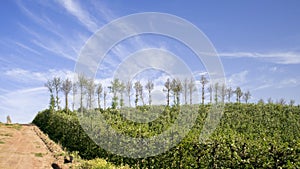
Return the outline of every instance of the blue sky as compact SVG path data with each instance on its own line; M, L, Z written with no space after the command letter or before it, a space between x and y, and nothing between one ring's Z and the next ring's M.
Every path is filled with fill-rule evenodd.
M134 0L126 2L122 1L71 1L67 0L39 1L18 1L4 0L0 6L0 19L1 23L0 32L0 121L4 122L7 115L11 115L12 121L24 123L30 122L38 111L48 107L49 100L47 90L43 85L47 80L55 76L72 77L75 64L80 50L88 39L96 31L109 22L122 16L140 12L160 12L172 14L188 20L204 32L214 45L220 57L224 67L227 83L234 88L240 86L244 91L249 90L252 94L251 102L255 102L262 97L266 101L270 96L274 101L284 98L288 101L293 99L300 103L300 15L300 2L296 0L282 1L270 0L260 1L256 0L248 1L181 1L177 0L167 1L146 1ZM199 67L186 56L194 54L174 40L154 35L147 35L136 38L132 38L122 44L117 45L111 53L106 61L111 67L100 68L97 77L107 78L111 70L120 60L121 56L125 57L136 50L150 47L155 48L161 48L172 52L178 55L191 67L198 67L192 70L196 73L206 72L203 66ZM105 84L109 83L109 79L105 79Z

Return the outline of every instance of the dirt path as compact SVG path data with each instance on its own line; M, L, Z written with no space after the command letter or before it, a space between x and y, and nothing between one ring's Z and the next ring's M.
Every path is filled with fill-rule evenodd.
M36 133L34 129L35 126L27 125L8 125L0 124L0 168L3 169L52 169L51 164L56 160L53 155L48 149L46 145Z

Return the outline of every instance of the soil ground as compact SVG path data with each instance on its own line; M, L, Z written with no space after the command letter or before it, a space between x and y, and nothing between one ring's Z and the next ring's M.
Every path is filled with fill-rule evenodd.
M0 124L0 169L52 169L51 164L56 163L61 166L63 164L60 164L63 159L56 158L54 153L60 153L52 150L56 148L49 147L47 142L52 143L49 145L54 145L52 141L45 141L45 137L36 126L32 125L28 125L12 124L9 125L5 124Z

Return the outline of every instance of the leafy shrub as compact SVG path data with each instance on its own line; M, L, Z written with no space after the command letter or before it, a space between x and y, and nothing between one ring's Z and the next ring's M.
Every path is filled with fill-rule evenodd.
M53 140L60 143L70 151L79 151L80 156L86 159L103 158L117 165L122 165L126 164L134 168L300 168L300 108L293 106L286 106L271 104L226 104L223 116L218 127L211 136L205 143L199 143L199 136L210 106L211 105L195 106L197 105L165 108L157 119L149 123L138 123L127 120L123 117L119 110L114 109L86 111L87 116L81 117L81 123L89 124L89 118L97 119L100 113L110 125L117 131L132 137L151 137L162 132L172 125L181 111L197 111L199 115L194 126L189 133L179 144L163 154L146 158L134 159L118 156L106 151L93 142L83 130L75 113L66 114L65 112L52 112L48 110L38 113L33 122ZM154 106L152 107L140 108L147 113L159 108ZM98 160L85 164L88 166L94 163L103 163ZM113 145L117 148L121 146L116 140ZM95 129L100 129L95 125Z

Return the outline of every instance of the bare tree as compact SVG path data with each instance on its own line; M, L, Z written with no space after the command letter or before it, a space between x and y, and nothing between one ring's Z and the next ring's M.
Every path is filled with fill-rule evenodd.
M143 86L141 85L139 89L139 93L142 103L143 107L145 104L144 99Z
M97 94L97 98L98 106L99 110L101 108L101 104L100 103L101 97L103 90L103 88L101 83L100 82L97 86L96 92Z
M126 84L126 90L128 98L129 107L131 107L131 95L132 85L131 81L128 81Z
M170 104L170 98L171 84L170 79L168 78L164 85L165 88L162 90L165 92L167 92L167 98L166 96L167 100L167 106L171 105Z
M287 104L286 103L285 99L281 98L277 103L278 104L283 105Z
M295 102L295 100L291 99L293 100L290 100L289 104L290 106L294 106Z
M231 100L231 96L232 96L234 92L232 88L230 87L228 88L226 93L227 93L228 102L230 103L231 102L230 98Z
M54 77L53 82L52 80L55 91L56 95L56 99L55 103L56 101L56 106L59 111L60 109L60 105L59 107L60 102L59 97L59 92L61 88L61 84L62 82L60 77Z
M86 75L80 74L78 76L78 85L80 92L80 112L83 112L83 98L86 92L85 88L86 82L87 84L87 80L85 76Z
M258 102L258 104L264 104L264 100L263 99L259 99Z
M72 89L73 99L72 106L72 110L75 111L75 99L77 92L77 87L76 83L72 83Z
M251 97L251 94L248 90L245 94L244 92L243 98L245 101L245 103L248 103L248 101Z
M135 101L135 105L137 108L139 98L140 92L141 89L139 89L143 87L142 86L140 82L141 81L136 81L134 86L136 95L134 96L136 96Z
M65 96L65 109L68 113L68 95L72 89L72 84L71 80L69 80L68 78L62 82L61 89L63 92Z
M207 78L203 75L202 74L200 81L200 82L202 86L202 105L204 105L205 95L205 86L208 82Z
M221 100L223 104L225 102L225 98L227 94L227 92L225 84L223 83L221 86L221 92L220 90L221 94L220 92L221 96Z
M145 87L148 91L148 97L149 95L148 103L149 101L149 106L151 106L152 100L151 93L154 88L154 85L152 81L148 80L148 81Z
M214 88L214 90L215 94L214 92L215 96L214 99L215 103L218 103L218 95L219 87L219 83L217 83L219 82L215 83Z
M178 106L180 105L180 94L182 90L182 85L180 79L173 79L171 83L171 89L173 93L174 99L174 104Z
M104 103L103 105L104 107L104 111L106 108L106 102L107 92L108 91L104 90L103 95L103 99Z
M54 85L53 85L52 81L48 80L46 84L45 82L45 87L47 87L50 93L50 102L49 109L53 111L55 108L55 101L53 93L54 89Z
M48 80L44 85L46 87L47 87L48 91L49 89L50 94L53 94L54 86L52 82L52 81Z
M119 79L115 79L111 82L111 86L109 86L110 92L113 93L112 104L112 108L117 108L118 104L118 98L117 94L119 90L120 84L120 83Z
M120 107L122 108L124 105L124 99L123 95L125 91L126 87L124 83L122 82L120 82L118 92L119 90L120 96Z
M183 86L184 98L184 102L186 106L187 104L187 99L188 89L188 85L189 83L187 78L185 78L183 82Z
M212 103L213 93L213 88L212 83L207 89L210 95L210 103Z
M243 92L242 92L240 87L237 87L235 91L236 97L237 104L238 103L240 103L241 98L243 94Z
M272 97L268 98L267 102L268 104L272 104L273 102L272 98L270 98Z
M190 105L192 105L193 101L192 102L193 96L193 92L196 91L195 83L193 78L191 78L189 83L188 86L190 98Z
M90 109L94 108L93 107L93 101L95 90L95 86L96 88L94 81L95 80L91 78L87 80L86 86L87 96L88 98L87 103L87 107Z

